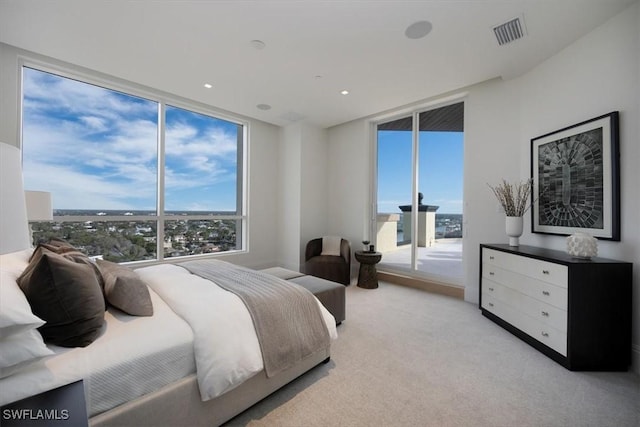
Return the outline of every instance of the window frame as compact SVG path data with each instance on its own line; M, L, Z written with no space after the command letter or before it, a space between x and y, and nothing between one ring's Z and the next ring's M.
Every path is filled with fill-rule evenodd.
M464 92L431 102L397 110L387 114L380 115L369 120L369 124L371 155L369 160L371 167L371 185L370 189L371 207L371 218L369 222L369 235L377 239L376 217L378 213L378 207L379 170L378 165L379 133L379 126L389 122L405 118L412 118L411 141L412 139L411 203L412 211L416 211L418 201L420 170L420 133L419 126L421 114L452 105L462 103L466 118L468 98L468 93ZM460 285L459 280L447 276L437 275L422 271L418 267L418 243L417 239L418 221L417 215L412 215L411 234L411 254L409 263L407 268L397 268L381 263L379 269L387 271L396 272L419 278L424 278L451 285ZM462 212L464 224L464 184L462 190L463 203ZM462 158L464 172L464 150ZM463 234L463 243L465 238Z
M249 121L223 113L208 105L117 78L89 70L60 65L31 58L21 55L18 59L19 91L18 96L18 124L19 146L22 152L23 142L24 88L24 68L28 68L125 94L155 102L158 106L157 165L157 184L156 215L146 215L122 216L106 215L99 218L99 222L123 222L156 221L156 258L152 260L126 261L122 264L145 265L166 262L175 262L181 259L199 257L215 257L248 252L248 154L250 127ZM212 254L199 254L170 257L165 257L163 248L165 233L165 223L178 219L173 215L166 215L164 210L165 202L165 157L166 109L167 105L232 123L241 126L242 130L237 136L243 140L237 143L236 176L236 215L191 215L179 218L191 221L208 220L234 220L241 226L236 228L236 249ZM96 221L96 216L55 216L54 222L73 222Z

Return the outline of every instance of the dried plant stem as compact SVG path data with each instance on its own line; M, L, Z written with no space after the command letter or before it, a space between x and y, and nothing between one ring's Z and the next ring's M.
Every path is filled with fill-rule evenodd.
M526 204L531 191L532 183L532 178L517 184L512 184L503 179L501 184L494 186L489 185L505 212L506 216L523 216L530 206Z

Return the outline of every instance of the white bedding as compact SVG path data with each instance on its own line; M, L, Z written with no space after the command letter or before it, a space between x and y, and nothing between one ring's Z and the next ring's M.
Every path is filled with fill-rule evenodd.
M137 269L138 275L149 284L155 315L148 317L131 316L111 307L105 314L105 324L99 337L89 346L82 348L69 348L47 345L55 354L31 363L26 367L13 375L0 379L0 406L79 380L84 379L88 413L93 416L153 391L196 372L202 400L208 400L234 388L263 369L263 360L251 317L244 304L236 295L175 265L165 264ZM23 271L32 249L0 256L0 269L16 277ZM337 338L334 317L317 301L332 340Z
M188 324L173 312L158 295L150 291L154 309L154 317L133 317L113 308L105 313L105 323L102 334L89 346L82 348L66 348L48 345L55 355L43 358L18 373L0 380L0 406L83 378L88 409L90 417L152 391L195 372L195 361L193 351L193 334Z
M263 362L260 348L251 317L244 304L236 295L223 289L177 265L165 264L137 269L138 274L180 315L191 325L195 336L195 352L198 382L202 400L206 401L234 388L263 369ZM337 338L335 319L318 300L318 304L332 340Z

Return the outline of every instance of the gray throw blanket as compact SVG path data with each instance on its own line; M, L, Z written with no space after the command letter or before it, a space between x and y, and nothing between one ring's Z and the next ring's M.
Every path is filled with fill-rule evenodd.
M183 262L178 264L192 273L212 281L224 289L236 294L245 304L252 318L262 353L265 371L268 377L274 376L315 352L330 346L330 338L320 310L313 294L304 288L271 275L242 267L223 261L209 259Z

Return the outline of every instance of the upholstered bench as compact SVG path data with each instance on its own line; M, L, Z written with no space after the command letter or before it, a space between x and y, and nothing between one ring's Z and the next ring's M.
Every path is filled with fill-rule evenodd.
M308 275L279 267L272 267L261 271L292 282L304 287L315 295L318 299L335 318L336 324L340 324L345 318L346 307L345 298L345 286L341 284L313 276Z

